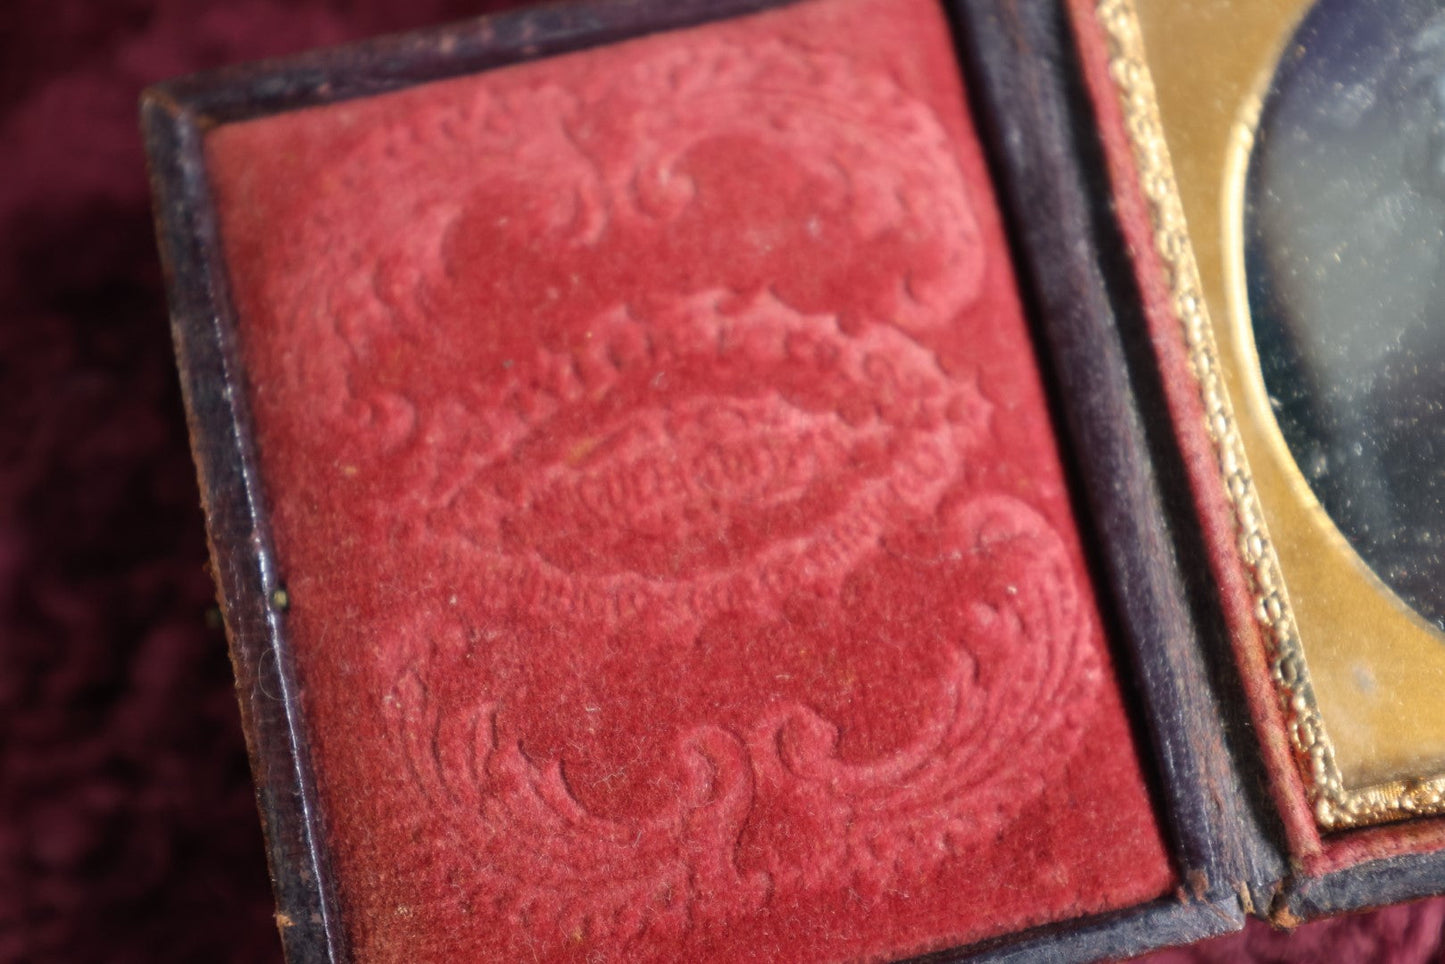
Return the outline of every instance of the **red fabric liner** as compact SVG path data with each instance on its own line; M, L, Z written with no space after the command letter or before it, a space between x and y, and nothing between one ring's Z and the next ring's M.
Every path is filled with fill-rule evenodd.
M1090 0L1069 0L1071 13L1110 168L1118 212L1136 269L1175 427L1185 459L1230 630L1231 640L1271 781L1272 796L1281 815L1296 869L1307 876L1319 876L1372 860L1403 854L1437 851L1445 847L1445 820L1418 820L1328 836L1321 835L1308 800L1268 662L1249 575L1240 556L1234 514L1221 478L1218 458L1207 431L1199 385L1190 366L1183 331L1171 301L1166 270L1154 246L1150 215L1140 184L1115 85L1109 73L1107 44Z
M222 127L206 141L237 305L265 478L349 932L361 961L456 959L844 960L899 956L1154 898L1173 883L1107 653L994 203L941 12L933 0L826 0L365 100Z

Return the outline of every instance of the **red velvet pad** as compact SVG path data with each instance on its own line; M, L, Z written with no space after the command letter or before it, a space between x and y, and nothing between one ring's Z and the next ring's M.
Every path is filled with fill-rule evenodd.
M932 0L821 0L762 14L383 96L218 128L207 142L241 327L267 495L292 605L289 617L349 935L361 960L840 960L899 956L1154 898L1174 883L1108 657L999 221L942 14Z

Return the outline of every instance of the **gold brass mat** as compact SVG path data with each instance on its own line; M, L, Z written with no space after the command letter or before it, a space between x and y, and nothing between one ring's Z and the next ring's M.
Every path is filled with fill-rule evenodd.
M1364 565L1326 515L1290 455L1271 411L1254 346L1243 284L1243 180L1262 91L1309 0L1100 0L1095 8L1109 45L1110 66L1163 263L1238 529L1239 550L1252 580L1272 672L1317 820L1324 829L1340 829L1445 811L1445 647L1438 632L1404 606ZM1216 327L1210 322L1210 309L1229 323Z

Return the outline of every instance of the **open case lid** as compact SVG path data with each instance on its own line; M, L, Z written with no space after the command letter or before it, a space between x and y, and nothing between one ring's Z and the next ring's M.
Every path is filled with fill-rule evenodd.
M1140 146L1125 115L1132 96L1127 10L978 1L944 4L1027 314L1033 325L1101 602L1153 775L1153 795L1175 884L1171 894L1094 914L1044 913L1051 922L933 954L938 958L1090 960L1191 941L1241 926L1248 911L1287 920L1434 893L1442 889L1442 861L1423 853L1437 829L1374 829L1308 848L1310 838L1288 796L1294 760L1277 752L1282 729L1252 624L1252 595L1241 571L1229 516L1164 261L1151 251L1150 171L1134 167ZM248 356L239 337L234 262L223 235L207 138L225 125L418 88L426 83L792 5L757 2L618 3L550 7L164 84L146 95L144 119L177 348L218 578L267 836L283 940L290 961L352 960L359 912L339 895L336 860L289 622L295 600L276 547L273 498L264 485ZM1181 241L1159 237L1167 254Z

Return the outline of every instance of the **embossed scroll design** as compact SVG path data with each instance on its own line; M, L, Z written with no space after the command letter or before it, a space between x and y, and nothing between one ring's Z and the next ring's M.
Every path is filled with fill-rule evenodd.
M908 883L1000 830L1073 755L1103 683L1090 608L1066 542L1039 510L979 484L967 461L989 457L995 413L955 344L982 282L985 251L951 139L936 115L892 80L841 57L775 42L744 46L721 42L655 51L612 78L588 73L571 86L473 88L446 114L405 114L361 138L306 222L327 256L273 296L284 338L320 348L286 354L284 378L306 385L316 432L341 441L378 495L351 510L383 522L398 553L419 545L476 575L443 606L424 605L379 659L395 684L380 703L410 778L448 826L448 853L468 853L469 892L528 929L626 942L758 908L779 891L850 885L862 893ZM886 750L856 759L843 726L800 691L758 696L755 717L664 732L678 791L646 815L609 813L579 795L562 760L529 754L523 689L480 664L494 636L515 620L539 624L589 679L606 675L576 641L599 640L683 660L720 621L763 637L805 629L818 639L867 632L921 665L922 712ZM328 246L328 203L374 202L367 236ZM746 165L767 162L773 193L760 199ZM913 577L947 591L908 595Z
M560 760L531 760L519 740L501 736L495 699L463 707L435 698L424 667L409 668L385 700L389 723L428 804L466 822L458 833L475 863L476 883L498 911L543 933L580 935L625 946L646 931L665 940L687 931L696 916L753 914L777 891L848 886L865 895L909 885L929 869L996 835L1074 750L1102 675L1091 650L1080 641L1088 622L1069 561L1056 533L1026 505L1009 497L983 496L963 504L947 521L946 562L969 597L921 648L939 667L931 703L907 744L881 757L854 762L841 753L839 727L797 701L762 714L745 730L703 723L671 737L674 762L683 775L673 801L641 819L617 819L588 810L573 791ZM806 848L749 846L745 839L760 811L767 814L770 835L783 842L806 838Z
M1398 781L1360 789L1346 788L1316 700L1292 608L1269 535L1218 358L1218 352L1159 115L1154 88L1145 57L1142 35L1132 0L1101 0L1095 9L1109 44L1110 72L1118 91L1133 154L1152 221L1155 245L1168 274L1173 309L1182 326L1191 365L1200 390L1209 435L1214 444L1225 489L1234 510L1240 556L1252 580L1258 620L1263 628L1271 673L1292 746L1318 823L1326 829L1341 829L1445 810L1445 779Z

